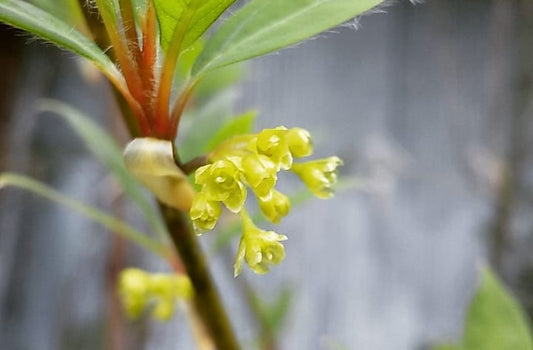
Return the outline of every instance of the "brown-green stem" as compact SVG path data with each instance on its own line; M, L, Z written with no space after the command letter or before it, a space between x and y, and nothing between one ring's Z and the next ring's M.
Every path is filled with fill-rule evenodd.
M228 317L222 303L212 277L209 271L207 262L195 235L191 228L188 220L184 213L164 205L160 204L161 211L174 244L195 290L195 294L194 303L199 315L219 350L236 350L240 349Z

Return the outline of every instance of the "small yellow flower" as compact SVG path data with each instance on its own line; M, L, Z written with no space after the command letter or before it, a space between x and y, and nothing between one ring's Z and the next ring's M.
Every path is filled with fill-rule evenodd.
M138 269L130 268L122 271L119 281L119 293L127 313L130 318L134 319L138 318L149 305L155 304L152 313L154 318L164 321L168 320L173 316L177 300L190 299L193 294L193 287L188 277L183 275L163 274L150 274Z
M242 172L246 180L249 185L257 195L259 197L266 197L270 195L270 193L275 185L277 180L277 165L268 157L263 155L251 154L244 157L241 162Z
M310 190L318 197L324 199L331 198L334 193L333 187L337 180L337 167L343 164L342 160L339 158L334 156L332 157L326 158L299 164L293 164L291 170L298 175Z
M221 210L220 203L215 201L209 201L204 193L200 192L195 195L190 211L190 217L192 221L194 227L196 231L200 233L212 230L215 226L221 214Z
M286 170L290 168L293 160L287 141L285 138L287 131L285 127L281 126L274 129L265 129L258 133L255 142L255 146L257 153L265 155L272 159L280 168Z
M189 299L193 294L193 290L192 285L188 277L168 274L153 274L150 278L150 289L151 295L155 300L155 306L151 314L157 319L163 321L169 320L173 315L175 310L176 302L181 299Z
M119 293L123 302L124 308L129 317L133 319L140 317L144 310L148 301L150 286L150 279L148 274L139 269L130 268L121 272L119 279Z
M265 231L256 227L244 208L241 212L243 227L243 231L234 267L234 275L237 276L241 273L244 260L254 272L258 274L264 274L268 272L271 265L278 265L284 259L285 255L284 246L279 242L287 239L286 236L278 234L273 231Z
M162 321L167 321L171 319L174 314L175 308L175 297L162 297L157 300L154 309L152 310L152 314L155 319Z
M156 273L158 274L153 274L149 276L150 280L150 292L152 296L159 297L171 297L174 293L173 276L168 274Z
M268 220L276 224L280 222L282 218L286 216L289 212L291 206L289 198L280 192L274 189L271 194L270 198L266 199L259 197L258 200L260 208L263 213Z
M313 145L310 133L306 130L301 128L293 128L288 130L285 136L290 151L293 157L298 158L309 156L313 153Z
M239 212L243 205L246 198L246 188L240 180L240 172L236 166L231 162L227 160L218 160L211 164L199 168L196 172L196 183L202 185L202 191L209 201L222 201L228 209L234 212Z
M186 299L190 299L192 298L194 294L194 290L192 284L188 276L182 275L174 275L173 278L173 286L174 292L178 298Z

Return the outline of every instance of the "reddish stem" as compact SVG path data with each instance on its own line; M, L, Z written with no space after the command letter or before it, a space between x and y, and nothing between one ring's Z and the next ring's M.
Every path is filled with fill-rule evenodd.
M200 1L196 0L192 0L191 4L184 11L174 31L171 42L167 52L160 78L156 104L156 124L155 126L156 132L169 137L173 134L169 132L170 121L169 116L170 99L172 90L174 74L178 59L182 46L185 35L194 14L199 5Z

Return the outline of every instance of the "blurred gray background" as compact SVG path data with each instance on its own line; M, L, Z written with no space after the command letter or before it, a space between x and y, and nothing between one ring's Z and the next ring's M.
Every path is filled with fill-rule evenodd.
M525 0L434 0L415 5L405 1L393 3L384 12L360 18L357 31L345 26L288 50L253 61L248 78L238 90L238 112L250 107L260 108L259 127L298 126L309 129L316 139L317 156L338 155L345 160L342 175L362 180L364 187L343 191L327 203L316 199L295 210L276 230L288 235L286 260L264 277L245 272L241 280L232 278L232 256L239 242L233 240L230 253L214 256L211 265L244 348L249 349L258 331L242 292L244 279L269 301L287 286L293 294L288 316L278 340L280 349L418 350L440 341L452 341L460 337L465 308L476 286L479 269L489 261L521 300L531 315L533 308L533 225L532 152L533 2ZM162 325L147 320L134 324L123 321L113 293L114 277L122 266L137 265L156 271L165 266L72 212L19 190L3 189L0 193L0 349L27 350L86 349L195 349L184 317ZM0 27L0 169L26 173L86 202L128 217L128 203L120 199L115 183L64 122L53 116L35 114L34 103L38 98L49 97L65 101L93 116L102 126L110 128L125 142L106 82L86 79L76 58L5 27ZM214 237L202 237L207 252ZM290 191L294 184L289 180L285 188Z

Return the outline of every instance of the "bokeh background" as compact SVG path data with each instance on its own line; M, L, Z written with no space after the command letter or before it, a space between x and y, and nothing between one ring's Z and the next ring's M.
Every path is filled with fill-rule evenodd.
M254 61L247 67L248 77L228 98L234 98L237 112L256 106L261 111L257 127L302 126L315 135L317 156L338 155L346 161L341 173L348 179L357 179L360 186L343 190L330 202L314 200L298 208L276 229L288 235L286 260L265 277L247 272L238 280L232 278L232 258L238 243L235 239L222 254L213 254L214 233L200 239L212 258L211 266L244 348L249 349L259 330L246 301L246 290L252 285L263 299L273 302L285 289L290 291L289 309L278 340L280 349L418 350L440 341L452 341L460 338L466 306L477 285L480 267L489 263L517 295L530 315L533 311L533 262L530 252L533 245L533 102L533 2L526 0L433 0L415 5L406 1L391 2L384 12L359 18L357 31L347 25L287 50ZM194 349L189 327L182 315L165 325L146 320L133 324L125 321L113 291L116 272L123 266L141 266L153 271L164 270L164 265L71 211L19 190L3 189L0 193L0 348L23 350L94 349ZM86 112L116 135L122 145L127 141L106 82L87 71L69 54L0 25L0 169L27 173L70 195L122 216L142 228L144 224L130 209L107 170L95 160L75 134L57 116L35 113L35 101L44 97L62 100ZM286 179L285 190L297 190L296 182Z

